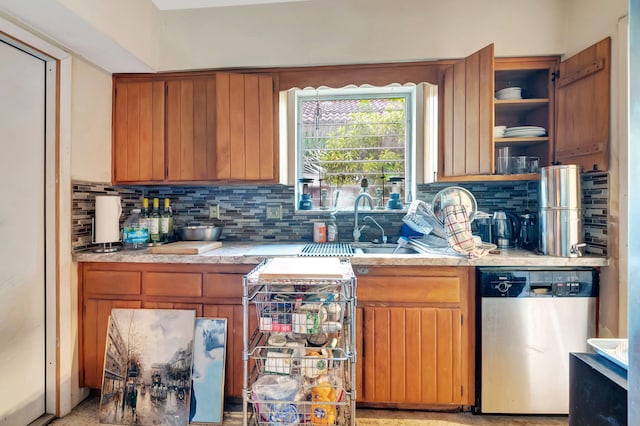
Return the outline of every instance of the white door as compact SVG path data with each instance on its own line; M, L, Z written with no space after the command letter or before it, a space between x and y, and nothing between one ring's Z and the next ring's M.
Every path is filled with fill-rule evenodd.
M45 192L45 62L6 43L0 41L0 280L0 425L25 425L45 413Z

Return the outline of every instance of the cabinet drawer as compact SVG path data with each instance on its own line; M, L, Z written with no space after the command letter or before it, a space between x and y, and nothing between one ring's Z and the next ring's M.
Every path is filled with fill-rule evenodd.
M394 303L398 302L405 303L461 303L461 285L459 277L440 277L406 276L396 278L379 276L366 276L358 278L357 296L359 301L364 302Z
M243 276L239 274L227 274L207 273L204 289L204 297L229 298L235 298L240 299L243 293L242 286L242 282Z
M144 295L157 296L182 297L198 297L202 296L202 273L182 273L160 272L148 272L143 275L143 282L142 289Z
M126 271L97 271L86 271L84 275L84 291L88 294L108 294L131 295L140 295L140 288L141 276L140 272Z

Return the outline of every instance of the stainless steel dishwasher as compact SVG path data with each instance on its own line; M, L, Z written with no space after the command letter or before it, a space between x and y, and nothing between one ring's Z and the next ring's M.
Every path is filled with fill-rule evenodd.
M512 414L567 414L569 406L569 352L587 352L587 338L595 336L598 287L598 275L594 269L537 269L517 270L513 268L478 268L478 364L476 412Z

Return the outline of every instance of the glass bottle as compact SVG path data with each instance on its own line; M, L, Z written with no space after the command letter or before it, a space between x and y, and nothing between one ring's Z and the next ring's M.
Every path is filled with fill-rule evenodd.
M165 197L164 202L164 208L160 218L160 237L162 242L168 242L172 241L173 237L173 217L172 212L170 206L170 199Z
M149 236L150 242L155 244L160 242L160 223L159 198L153 198L153 208L149 216Z
M147 197L143 198L143 208L139 216L140 226L149 230L149 201ZM147 235L148 237L149 233L147 230ZM149 239L147 239L147 244L149 241Z

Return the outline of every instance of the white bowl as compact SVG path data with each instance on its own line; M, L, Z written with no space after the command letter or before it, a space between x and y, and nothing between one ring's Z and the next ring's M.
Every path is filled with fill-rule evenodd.
M519 87L509 87L497 91L496 94L496 98L500 100L513 99L522 99L521 94L521 88Z

